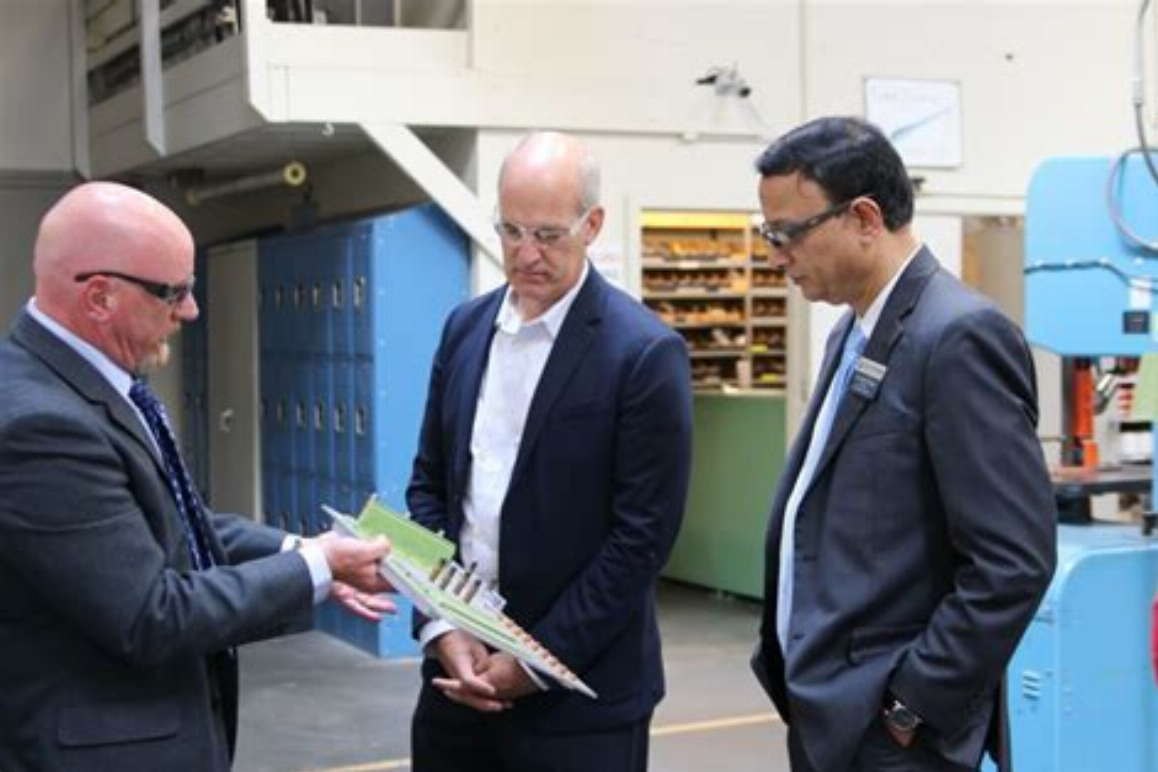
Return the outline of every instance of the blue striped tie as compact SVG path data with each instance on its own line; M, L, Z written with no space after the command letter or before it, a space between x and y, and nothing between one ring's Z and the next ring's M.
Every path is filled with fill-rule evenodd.
M163 405L142 380L134 380L129 393L130 398L141 412L160 450L167 476L168 485L175 498L182 519L189 551L196 569L204 570L213 566L215 562L207 538L208 526L205 520L203 507L179 451Z

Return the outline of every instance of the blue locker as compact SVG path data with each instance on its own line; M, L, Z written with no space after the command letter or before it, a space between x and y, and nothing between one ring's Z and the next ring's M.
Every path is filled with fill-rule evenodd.
M351 337L350 344L350 355L355 358L373 358L374 346L371 285L373 280L372 272L373 264L371 227L367 224L351 234L349 254L351 295L349 312Z
M342 356L333 360L333 395L334 411L331 424L333 434L335 478L351 485L355 479L354 458L354 419L353 414L354 396L354 370L352 361Z
M278 503L280 527L290 533L300 533L301 529L297 513L297 491L292 470L279 468L274 470L275 484L277 491L276 498Z
M326 225L309 234L277 236L260 242L260 282L275 299L270 311L262 314L262 349L263 383L275 382L286 403L285 433L274 423L272 445L265 448L262 469L281 470L283 485L276 486L291 530L312 532L325 524L317 508L324 502L355 513L375 491L394 507L405 508L404 494L417 445L431 363L445 318L469 293L469 249L465 237L435 205L424 205L370 219ZM410 605L401 602L399 615L375 625L325 605L315 613L315 625L381 657L416 655L417 647L410 635Z
M332 357L314 356L308 363L311 373L311 430L313 449L313 462L311 468L316 474L331 478L336 477L336 456L335 439L332 427L334 408L334 387L335 375Z
M354 246L351 239L346 239L341 242L340 249L330 275L330 297L332 354L336 357L348 360L354 356L354 323L353 258Z
M1008 670L1014 763L1018 772L1089 772L1094 769L1121 772L1153 772L1158 769L1158 692L1149 660L1150 608L1158 575L1158 540L1141 536L1136 525L1060 526L1057 573Z

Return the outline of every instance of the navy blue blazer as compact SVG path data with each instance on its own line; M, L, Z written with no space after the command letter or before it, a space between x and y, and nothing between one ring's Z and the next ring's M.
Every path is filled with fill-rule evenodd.
M1036 387L1031 354L1019 330L988 301L942 269L928 249L922 249L900 277L868 342L864 356L888 367L875 394L850 390L840 406L812 482L800 504L796 524L795 588L786 665L775 632L780 540L786 502L804 458L812 428L853 317L846 313L830 335L820 379L800 432L790 452L771 512L766 551L765 613L754 667L782 716L796 730L817 770L846 770L869 723L879 716L888 688L925 719L921 738L946 758L973 768L987 741L993 749L1002 738L996 709L1002 675L1051 578L1056 558L1055 508L1050 481L1036 434Z
M223 652L228 647L274 635L299 622L313 607L309 570L298 555L279 554L282 533L231 515L214 513L209 540L219 568L194 572L180 520L158 453L133 409L87 361L25 313L19 314L9 338L0 345L0 770L154 772L163 768L227 772L236 720L237 673L234 659Z
M691 422L690 373L685 343L641 304L610 285L592 267L561 328L534 395L501 515L499 590L507 600L506 612L547 646L600 695L597 701L558 689L520 699L506 719L548 729L584 730L621 725L648 716L665 691L654 600L654 582L671 549L683 514L689 477ZM457 541L464 517L462 505L470 474L470 444L479 391L505 286L459 307L448 319L433 365L421 438L407 499L413 518ZM434 659L424 665L426 682L442 670ZM464 710L444 700L445 710Z

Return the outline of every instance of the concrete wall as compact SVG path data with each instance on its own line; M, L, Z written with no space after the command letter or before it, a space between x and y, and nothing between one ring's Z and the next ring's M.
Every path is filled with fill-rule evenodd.
M1130 92L1132 40L1137 3L1130 0L1068 0L1061 2L994 0L813 0L806 4L803 45L806 68L806 110L809 115L864 112L864 78L870 76L953 80L961 83L963 163L957 170L924 170L927 197L966 196L984 200L1022 197L1031 172L1041 160L1057 154L1113 154L1133 143Z
M6 329L8 321L33 294L33 280L31 262L37 227L40 219L48 209L72 184L72 177L62 174L20 174L0 172L0 276L0 329Z
M51 171L71 169L73 165L70 28L67 0L4 0L0 9L0 171Z
M31 257L36 227L47 207L71 185L72 153L71 71L68 0L4 0L0 25L0 324L6 328L8 320L32 293Z

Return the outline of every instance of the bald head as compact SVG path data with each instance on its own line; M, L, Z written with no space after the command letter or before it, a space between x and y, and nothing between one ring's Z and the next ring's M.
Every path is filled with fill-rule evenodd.
M183 322L197 317L196 303L190 299L167 305L132 281L116 278L116 273L161 285L175 285L192 280L194 243L191 233L177 216L159 201L131 187L111 182L93 182L77 186L56 203L41 221L35 246L33 264L38 308L134 373L159 356L151 354ZM83 274L94 277L78 281Z
M503 250L504 268L516 307L524 320L535 320L578 284L587 263L587 250L602 230L605 212L599 204L599 173L597 165L585 146L577 138L554 132L533 133L521 140L507 156L500 171L498 197L499 232Z
M78 186L63 197L47 214L41 222L35 247L33 269L36 279L38 305L52 305L75 295L74 276L87 271L113 270L131 273L148 270L150 264L176 253L194 248L192 236L178 217L157 200L132 188L111 182L94 182Z
M577 138L557 132L536 132L526 136L512 149L504 161L499 178L500 197L509 176L521 178L530 177L537 178L552 186L556 195L563 194L573 198L576 215L599 205L600 194L600 173L598 165L584 144Z

